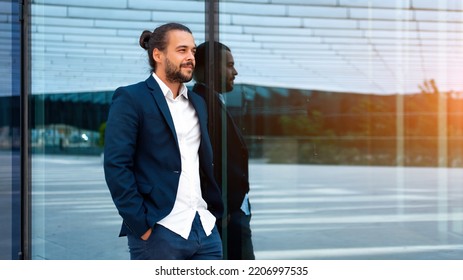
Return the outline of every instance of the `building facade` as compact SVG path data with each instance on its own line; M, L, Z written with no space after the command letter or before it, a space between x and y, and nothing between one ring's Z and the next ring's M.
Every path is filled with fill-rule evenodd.
M127 0L98 1L77 0L0 0L0 224L0 259L128 259L126 239L117 236L121 220L112 202L104 180L102 162L104 127L113 91L118 87L145 79L150 74L145 52L137 45L140 33L168 22L180 22L191 29L198 45L207 40L217 40L231 47L238 73L233 91L226 94L226 104L243 134L249 150L250 197L253 215L251 224L256 259L463 259L463 80L460 73L463 66L463 2L450 0L414 0L392 1L360 0ZM218 62L210 61L211 71Z

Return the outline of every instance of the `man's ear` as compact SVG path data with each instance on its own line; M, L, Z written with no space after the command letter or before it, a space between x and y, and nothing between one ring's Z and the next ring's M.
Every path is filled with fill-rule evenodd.
M159 49L155 48L154 47L152 54L153 59L157 62L160 62L161 60L162 53Z

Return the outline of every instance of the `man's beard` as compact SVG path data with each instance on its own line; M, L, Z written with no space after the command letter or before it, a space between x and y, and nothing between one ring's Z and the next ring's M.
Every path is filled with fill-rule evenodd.
M185 83L191 81L193 76L191 72L189 75L184 75L181 71L182 66L192 65L194 70L194 65L190 62L184 63L180 65L181 66L177 68L170 60L166 58L166 78L169 82L176 83Z

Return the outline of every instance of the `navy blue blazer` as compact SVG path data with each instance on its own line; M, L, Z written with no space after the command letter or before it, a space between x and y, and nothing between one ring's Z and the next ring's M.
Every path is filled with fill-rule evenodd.
M167 102L156 80L150 75L146 81L116 89L109 112L105 134L104 159L104 168L105 178L113 200L123 221L120 236L125 236L130 230L137 236L141 236L151 227L170 213L175 203L181 169L181 158L173 120L169 110ZM189 90L188 98L196 110L200 125L201 139L199 154L202 195L208 206L208 210L218 219L223 215L223 205L221 197L221 192L214 178L212 149L207 128L207 109L204 100L195 93Z

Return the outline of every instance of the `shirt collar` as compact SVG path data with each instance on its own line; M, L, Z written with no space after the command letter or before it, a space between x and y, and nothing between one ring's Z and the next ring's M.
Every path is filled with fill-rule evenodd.
M153 72L153 74L152 75L159 85L165 97L170 96L172 99L173 95L173 94L169 87ZM187 99L188 99L188 91L186 86L182 83L180 88L179 95L179 96L183 96L182 95Z

